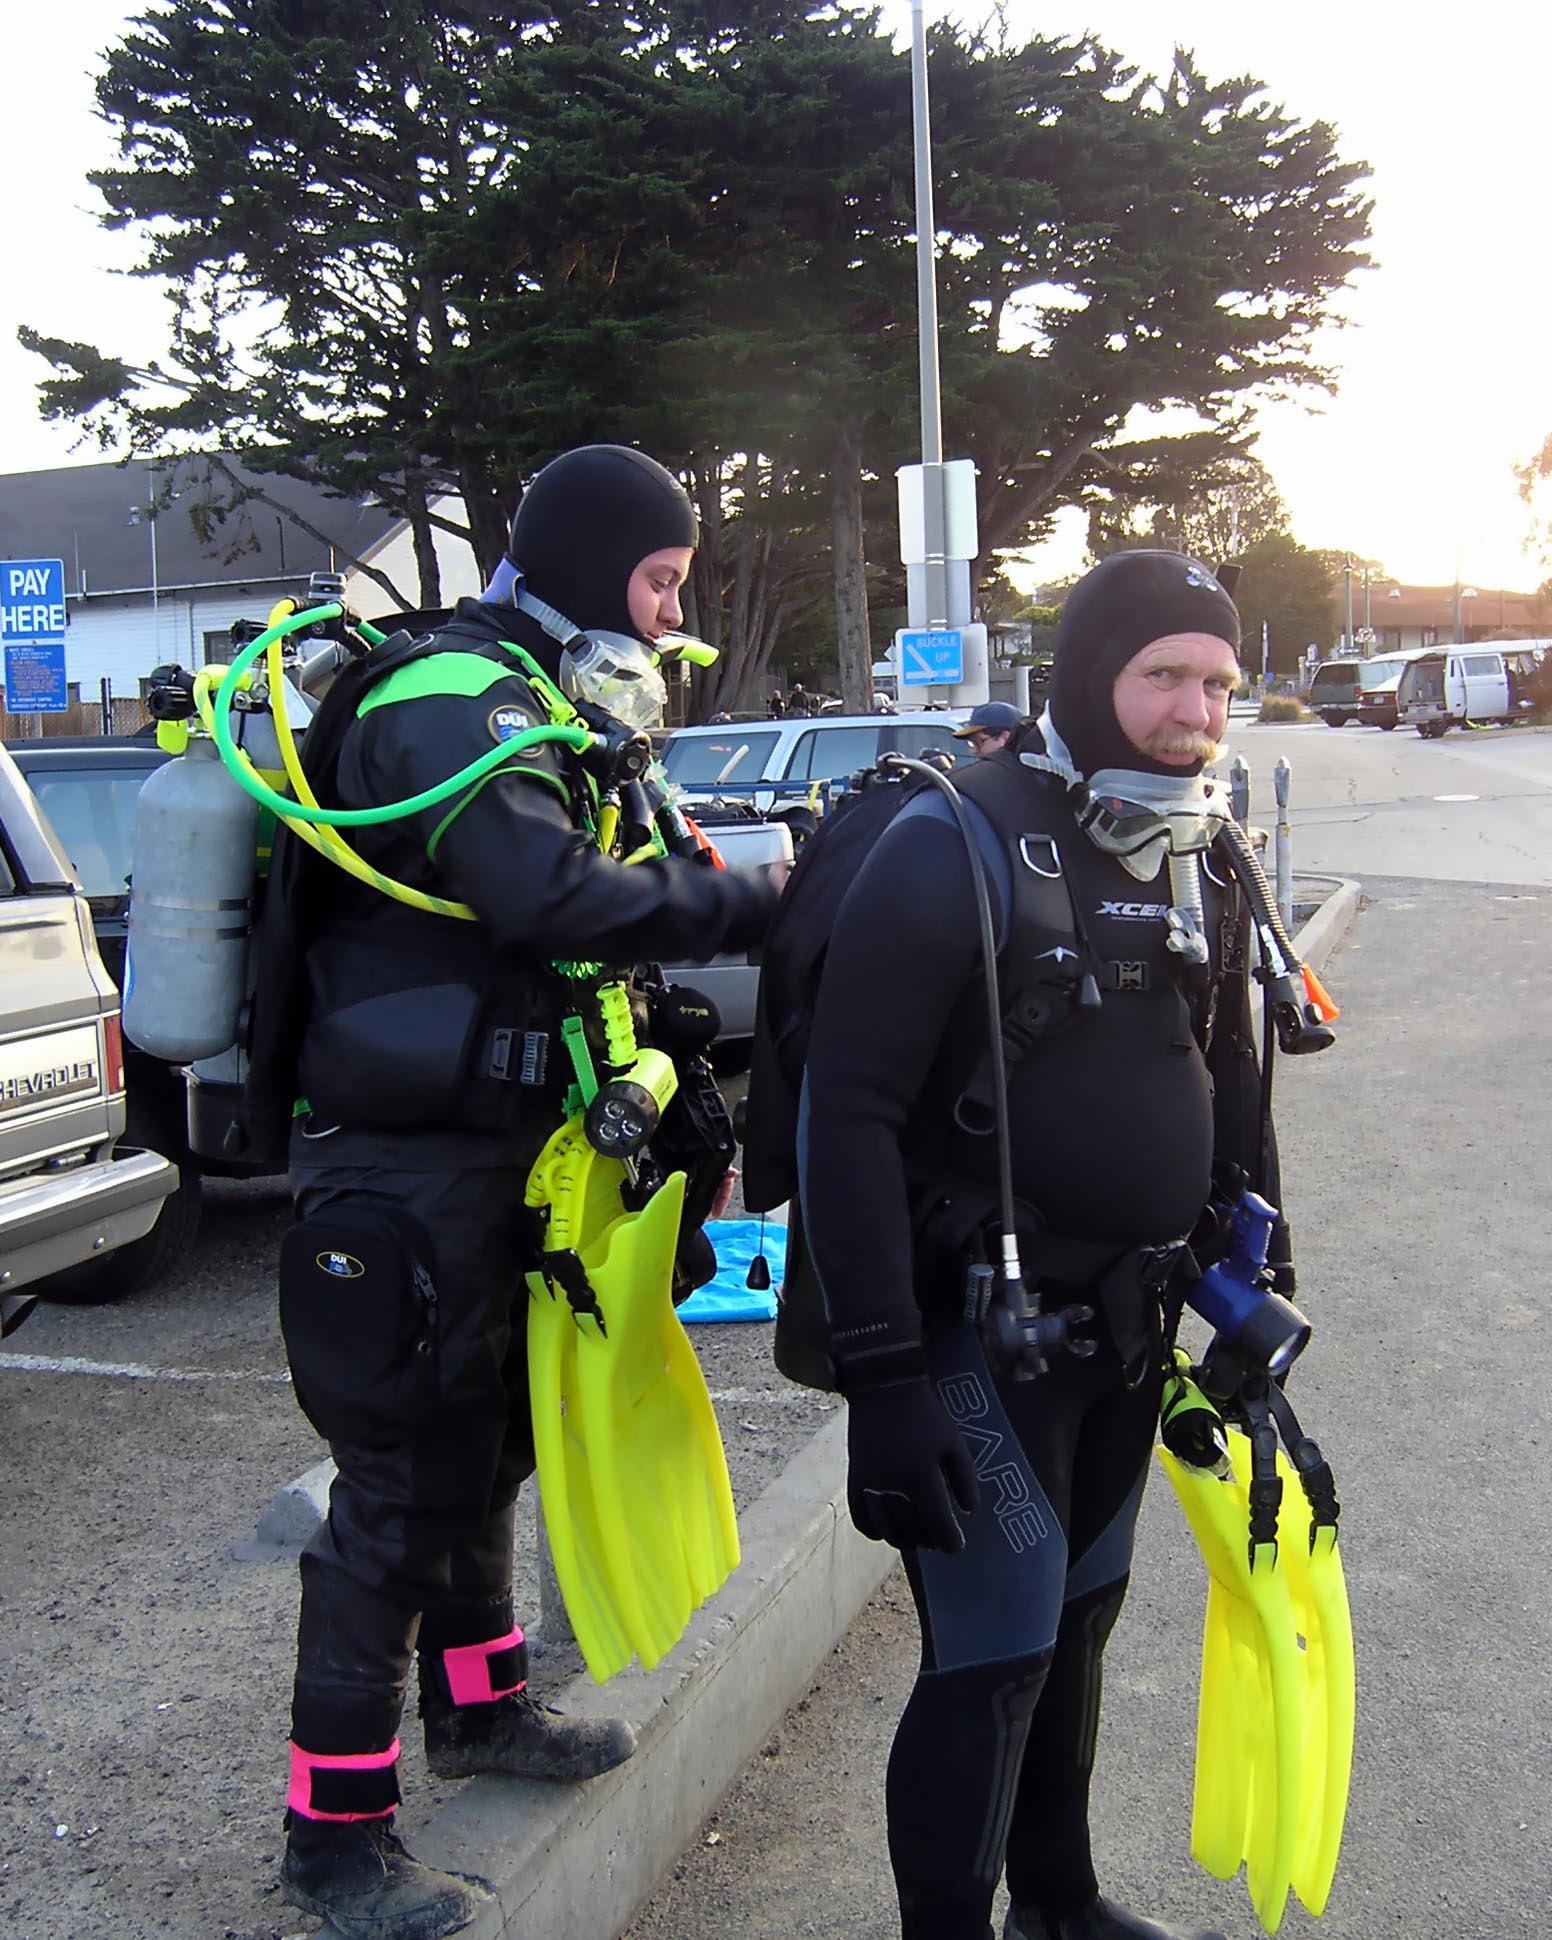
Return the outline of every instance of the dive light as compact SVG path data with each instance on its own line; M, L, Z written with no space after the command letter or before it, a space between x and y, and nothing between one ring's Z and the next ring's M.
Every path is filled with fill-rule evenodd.
M1284 1375L1308 1343L1312 1330L1307 1318L1286 1298L1272 1291L1266 1282L1269 1238L1279 1215L1276 1209L1254 1192L1245 1191L1231 1215L1228 1251L1223 1259L1207 1269L1187 1295L1188 1304L1215 1329L1214 1349L1222 1348L1245 1370L1274 1377Z
M628 1073L603 1081L584 1113L584 1135L593 1149L607 1158L633 1160L649 1142L678 1083L671 1059L659 1049L642 1050Z

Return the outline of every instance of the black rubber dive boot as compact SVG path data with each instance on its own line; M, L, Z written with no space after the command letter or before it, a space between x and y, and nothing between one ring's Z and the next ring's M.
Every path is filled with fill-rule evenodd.
M596 1777L629 1760L636 1747L635 1732L623 1718L573 1719L519 1691L488 1702L454 1705L429 1688L432 1680L422 1677L420 1704L428 1766L438 1778L450 1779L489 1774L571 1783Z
M1227 1940L1218 1929L1187 1929L1160 1923L1125 1911L1099 1896L1075 1909L1059 1912L1027 1906L1011 1906L1005 1922L1003 1940Z
M345 1940L442 1940L469 1925L488 1896L483 1883L429 1867L412 1858L393 1832L391 1815L351 1822L318 1821L287 1813L288 1840L281 1870L283 1896L289 1904L328 1920Z

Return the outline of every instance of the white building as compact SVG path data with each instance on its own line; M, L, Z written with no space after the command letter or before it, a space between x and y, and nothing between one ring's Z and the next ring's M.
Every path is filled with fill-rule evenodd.
M176 661L190 668L230 657L229 629L238 618L263 622L278 598L301 593L314 570L333 570L354 577L361 609L370 615L393 611L393 600L377 584L354 574L361 560L385 568L407 603L415 604L419 590L404 523L378 505L359 505L290 479L233 471L264 494L221 517L213 509L203 461L131 461L0 476L0 558L63 560L67 624L65 659L69 697L95 706L105 679L115 697L139 696L144 678L158 665ZM456 566L457 543L449 542L449 571ZM465 546L469 579L474 559Z

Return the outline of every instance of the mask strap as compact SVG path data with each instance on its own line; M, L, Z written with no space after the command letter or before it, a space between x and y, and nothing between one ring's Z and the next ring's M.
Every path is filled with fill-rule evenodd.
M517 581L512 589L512 603L537 621L546 633L563 647L569 648L574 641L586 641L586 636L576 625L557 610L538 598Z

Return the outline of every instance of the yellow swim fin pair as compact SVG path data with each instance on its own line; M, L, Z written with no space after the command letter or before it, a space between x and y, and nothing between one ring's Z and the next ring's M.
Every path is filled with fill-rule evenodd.
M683 1207L686 1175L673 1172L642 1208L631 1210L621 1193L629 1177L625 1163L594 1150L577 1115L553 1134L530 1175L526 1202L546 1216L545 1271L527 1275L529 1385L541 1502L557 1580L586 1665L597 1682L608 1681L635 1657L652 1669L681 1637L694 1610L726 1581L739 1561L738 1536L724 1450L704 1376L671 1301L672 1273Z
M1207 1565L1209 1582L1202 1652L1192 1831L1192 1855L1213 1876L1230 1880L1244 1864L1252 1906L1267 1934L1277 1933L1291 1889L1313 1916L1323 1912L1332 1886L1346 1811L1354 1739L1355 1677L1351 1623L1336 1528L1334 1491L1316 1489L1316 1511L1297 1472L1264 1419L1265 1444L1258 1462L1249 1436L1230 1427L1221 1472L1187 1462L1164 1447L1158 1451ZM1251 1479L1270 1481L1272 1460L1282 1491L1272 1539L1251 1541ZM1179 1405L1210 1407L1180 1365L1166 1381L1165 1418Z

